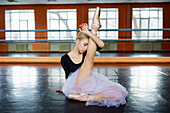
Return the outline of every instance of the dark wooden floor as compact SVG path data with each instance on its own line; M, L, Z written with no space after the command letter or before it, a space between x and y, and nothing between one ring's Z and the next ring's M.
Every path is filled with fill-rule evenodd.
M46 64L33 64L26 65L22 64L18 65L13 65L1 64L0 67L0 113L62 113L166 113L169 111L170 107L170 64L156 64L138 65L130 64L132 65L124 64L103 64L101 65L97 64L94 66L94 70L107 76L110 80L114 82L118 82L128 89L129 94L127 98L127 104L119 107L120 108L110 107L111 108L104 107L92 106L86 107L84 102L80 102L67 99L63 94L55 92L57 88L61 88L65 80L64 76L64 72L60 65Z

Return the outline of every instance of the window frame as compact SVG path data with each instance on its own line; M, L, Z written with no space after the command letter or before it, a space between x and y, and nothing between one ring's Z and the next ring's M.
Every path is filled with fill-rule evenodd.
M138 30L139 29L163 29L163 8L157 7L153 7L151 8L132 8L132 29L137 29L134 26L134 18L136 22L137 19L138 20L139 20ZM132 31L132 39L139 40L147 39L148 40L159 39L163 39L163 31ZM150 26L151 22L151 20L156 20L157 22L157 27L153 28L154 27ZM142 21L144 20L146 19L148 23L147 24L147 28L142 28ZM148 17L142 17L142 11L149 11L148 15L149 13ZM151 11L157 11L157 17L151 17L150 14L151 16ZM134 17L134 12L139 12L139 17L135 18ZM142 32L147 32L147 35L146 36L142 36ZM151 36L151 33L155 33L156 35L155 37ZM136 33L135 32L140 34L138 36L134 35ZM162 13L161 17L159 14L160 14L160 12L162 12L161 15ZM160 26L160 21L162 21L161 25ZM142 38L145 37L147 38Z
M16 41L29 40L35 40L35 32L31 32L21 31L24 30L35 30L35 13L34 9L29 9L25 10L5 10L5 30L21 30L20 32L5 32L5 40L12 40ZM14 23L18 22L18 28L14 29L16 28L13 29L12 26L14 20ZM18 18L16 19L12 19L12 14L16 14L14 13L18 13ZM21 25L21 22L26 22L26 29L23 29ZM27 17L21 18L22 17L21 15L22 13L26 13L24 14L28 16ZM26 34L26 38L22 38L22 34ZM29 27L30 23L34 23L31 26L31 28ZM31 19L30 17L30 13L31 14L33 15ZM17 35L17 37L14 37L14 35Z
M47 9L47 29L50 30L68 30L68 32L66 31L60 31L48 32L47 35L48 40L75 40L77 33L77 9ZM50 17L50 13L64 13L62 12L66 12L67 17L66 19L62 19L59 17L58 19L54 18L56 19L51 19ZM51 21L54 20L58 21L58 24L59 26L55 28L56 29L51 28ZM68 22L70 21L75 21L74 26L76 26L72 29L67 28L70 27ZM69 12L74 12L76 17L74 17L70 19L69 20L68 13ZM66 28L64 29L61 28L60 23L61 22L63 22L66 21ZM54 33L58 34L58 36L54 38L52 37ZM65 36L67 37L63 37L62 34L66 34ZM73 30L75 31L72 31Z
M106 28L102 28L101 26L101 30L104 29L108 29L108 26L108 24L107 24L109 20L115 21L114 22L115 26L116 27L110 28L109 29L119 29L119 8L101 8L100 17L100 22L104 20L106 24ZM106 40L117 40L119 39L119 35L118 31L98 31L98 35L101 39ZM89 8L88 12L88 16L89 28L90 30L91 26L92 16L90 16L90 13L93 13L94 15L95 9L96 8ZM108 18L108 13L110 12L114 12L115 14L114 18ZM105 12L106 13L106 17L102 17L101 14L102 16L102 12ZM104 36L100 36L102 32L106 35ZM108 34L110 33L111 34L115 33L114 34L114 35L109 36ZM109 38L110 37L112 38Z

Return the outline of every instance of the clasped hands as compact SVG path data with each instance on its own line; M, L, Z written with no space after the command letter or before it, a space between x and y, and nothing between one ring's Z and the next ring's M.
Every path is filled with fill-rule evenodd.
M88 35L88 33L90 33L89 29L87 28L89 27L87 23L81 23L83 24L79 25L79 31Z

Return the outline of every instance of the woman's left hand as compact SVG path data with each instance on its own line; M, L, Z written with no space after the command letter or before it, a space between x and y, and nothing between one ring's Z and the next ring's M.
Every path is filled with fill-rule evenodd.
M89 33L88 26L88 24L86 23L81 23L83 24L79 25L80 29L79 27L80 32L87 34Z
M56 92L63 93L62 89L57 89Z

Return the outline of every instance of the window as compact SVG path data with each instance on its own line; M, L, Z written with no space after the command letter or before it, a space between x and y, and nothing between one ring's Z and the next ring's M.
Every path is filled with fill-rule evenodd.
M133 8L132 26L132 29L162 29L163 27L163 12L162 8ZM164 32L160 31L132 31L132 39L162 39L162 33Z
M101 8L100 21L102 26L101 29L118 29L118 8ZM98 31L98 36L102 39L118 39L118 31ZM89 9L89 27L91 30L91 24L92 20L95 10L96 9Z
M5 29L8 30L35 30L35 23L34 10L6 10L5 13ZM5 34L6 40L35 40L35 32L6 32Z
M47 26L48 30L76 30L77 28L77 14L76 9L49 9L51 10L47 10ZM75 39L76 37L77 32L75 31L60 31L58 32L48 32L48 39L51 40L62 40Z

